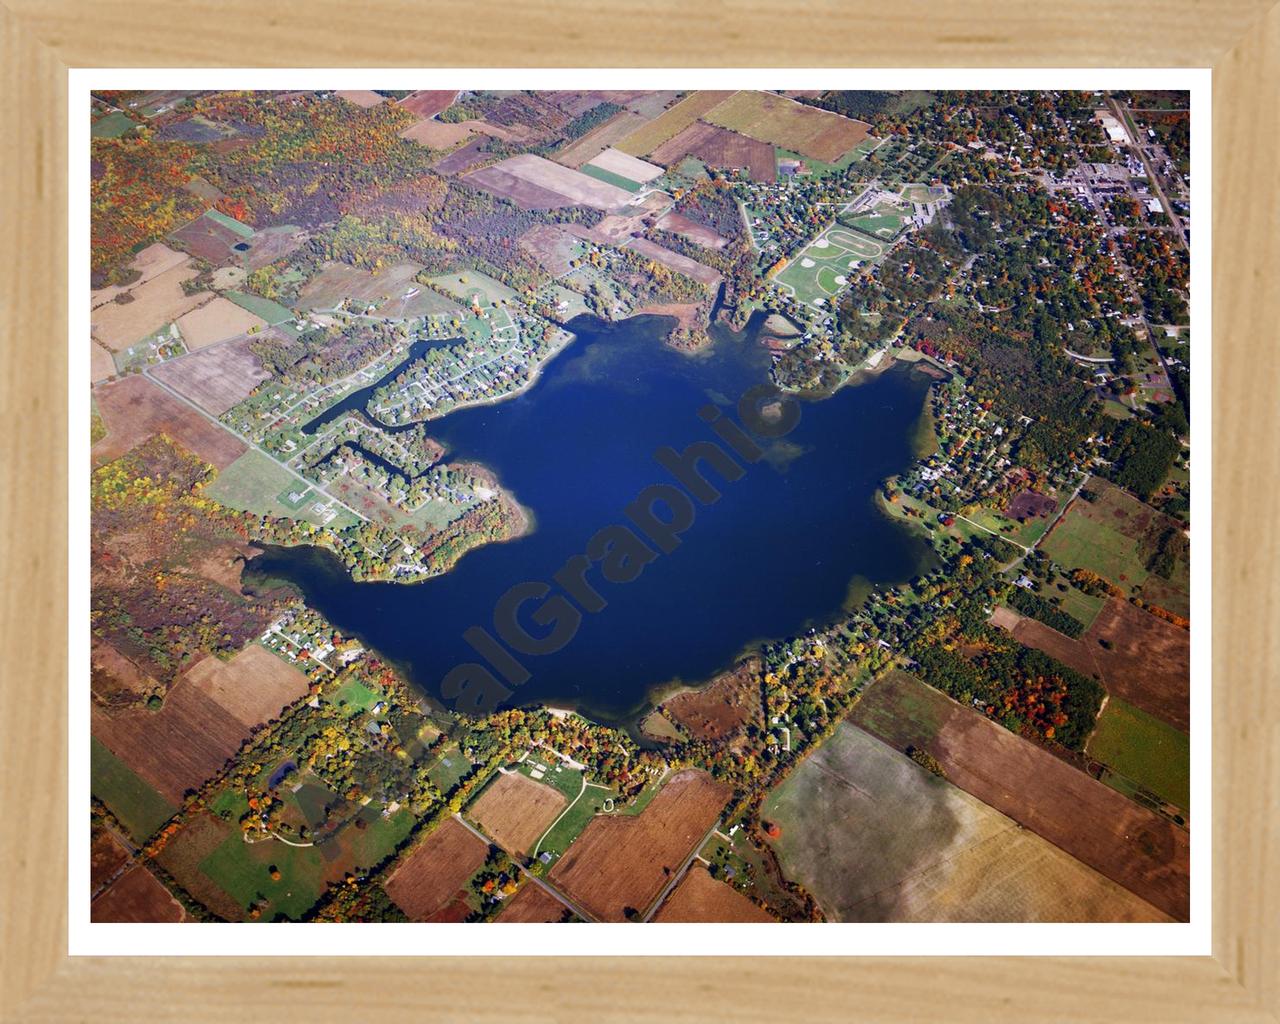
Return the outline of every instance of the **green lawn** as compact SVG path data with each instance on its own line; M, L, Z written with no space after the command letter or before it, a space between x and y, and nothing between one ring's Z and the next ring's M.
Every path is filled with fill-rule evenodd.
M614 799L613 793L609 790L590 785L542 838L537 846L538 852L548 852L557 858L563 854L596 814L603 811L605 801Z
M505 285L478 271L469 269L461 272L445 274L430 278L431 283L449 294L470 303L475 296L479 296L481 305L491 305L500 300L506 301L515 297L516 293Z
M1059 589L1058 585L1055 583L1042 589L1042 595L1046 597L1053 596L1060 598L1062 610L1083 624L1087 631L1106 602L1106 597L1087 594L1075 587L1068 584L1065 591Z
M538 751L534 751L522 762L517 766L517 770L533 779L534 766L541 765L547 768L541 779L534 780L560 791L570 801L576 798L582 788L582 773L551 756L546 755Z
M200 870L245 909L261 898L268 899L268 907L262 911L261 919L270 921L278 915L297 921L319 898L325 890L323 878L326 867L324 856L317 847L295 847L273 840L247 844L238 828L200 864ZM278 881L270 878L270 868L274 864L282 875Z
M349 678L328 698L331 702L341 707L346 715L351 716L368 709L378 702L378 695L371 689L355 678Z
M1111 696L1098 720L1097 728L1087 747L1088 754L1122 775L1183 810L1189 810L1190 754L1188 735L1160 721L1117 697Z
M176 812L175 808L96 738L91 738L91 794L106 805L134 839L140 843L154 833Z

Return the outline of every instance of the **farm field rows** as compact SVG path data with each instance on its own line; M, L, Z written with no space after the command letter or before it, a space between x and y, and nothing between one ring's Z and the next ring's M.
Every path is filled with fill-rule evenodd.
M831 920L873 922L906 921L1002 921L1165 920L1157 910L969 794L933 774L847 721L766 799L761 815L780 826L782 834L773 841L785 873L812 890Z
M1189 839L1186 831L1147 809L1138 806L1076 768L902 672L893 672L867 687L849 720L896 750L919 749L936 758L952 783L1176 919L1186 920L1189 913Z

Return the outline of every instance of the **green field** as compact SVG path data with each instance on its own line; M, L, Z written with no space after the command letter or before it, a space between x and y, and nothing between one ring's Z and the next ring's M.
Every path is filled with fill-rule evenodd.
M1055 584L1044 589L1044 595L1061 598L1061 610L1081 622L1086 630L1090 627L1105 604L1106 597L1087 594L1070 584L1064 592Z
M1146 580L1149 573L1139 558L1134 540L1120 532L1084 516L1073 506L1041 545L1041 549L1055 561L1068 568L1083 568L1095 572L1120 586L1134 587Z
M561 856L581 833L596 814L603 812L606 800L614 800L614 794L608 789L592 784L567 808L562 817L549 828L537 845L537 851L550 853L555 858Z
M120 137L135 127L136 122L120 111L115 111L93 122L91 129L91 137L102 139L114 139Z
M1112 695L1108 700L1087 747L1088 754L1123 776L1183 810L1190 810L1190 748L1188 735Z
M226 506L256 514L298 519L318 525L323 525L323 519L315 513L305 493L308 487L271 458L255 449L249 449L221 472L206 490L208 496ZM334 530L355 524L355 517L339 506L336 515L329 524ZM312 499L323 500L319 494L311 492ZM292 494L299 494L299 499L291 499Z
M541 779L534 780L560 791L570 802L577 797L582 787L582 773L553 757L532 751L526 759L518 764L516 770L532 779L533 773L538 765L546 769Z
M105 804L139 844L159 829L177 810L96 738L91 738L91 794Z
M870 151L878 140L868 137L834 162L825 162L780 148L775 149L777 161L794 160L803 162L813 177L821 178L834 173L845 171L851 164L865 159L866 153Z
M1049 524L1049 518L1034 517L1022 524L992 509L980 508L965 516L971 521L1015 543L1025 546L1031 545L1042 536Z
M602 168L597 167L590 164L585 164L579 168L581 172L599 180L630 192L637 192L642 188L642 184Z
M225 297L234 303L266 321L269 325L273 325L296 319L296 315L293 311L274 301L250 294L234 291L228 291L223 293Z

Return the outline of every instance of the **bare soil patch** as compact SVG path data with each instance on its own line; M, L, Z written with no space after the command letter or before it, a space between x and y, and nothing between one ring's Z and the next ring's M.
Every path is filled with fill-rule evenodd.
M267 326L264 320L223 297L219 296L179 318L177 323L187 348L192 351L247 333L252 329L261 330Z
M624 921L631 911L642 915L715 823L732 791L698 769L687 769L671 777L639 816L596 816L553 868L549 877L588 912L602 921Z
M450 150L475 134L475 130L464 122L443 122L432 119L418 122L400 133L400 137L431 149L440 150Z
M339 90L334 94L364 109L373 107L386 102L386 98L372 91L366 90Z
M136 703L145 695L155 690L158 682L127 658L109 643L95 638L91 649L91 692L98 701L112 705L126 705Z
M1032 518L1044 518L1052 514L1057 509L1057 502L1054 498L1034 491L1024 490L1016 495L1010 502L1006 514L1010 518L1022 522Z
M154 435L164 434L202 459L220 469L224 468L246 451L245 444L141 375L134 375L99 385L92 390L98 409L107 428L107 435L91 448L94 465L113 460Z
M153 374L164 383L216 417L248 397L255 387L270 376L251 349L251 339L243 338L164 362L152 370ZM259 337L272 337L273 331L265 331Z
M445 175L461 174L490 160L494 157L483 150L486 139L476 138L459 149L433 164L432 168L439 173ZM475 122L462 122L468 126L474 126Z
M774 918L729 884L713 878L701 864L694 863L652 919L660 923L689 922L746 923L774 923Z
M488 853L488 845L451 817L446 820L420 844L407 855L388 879L384 887L394 902L414 921L424 921L451 902L464 884L483 865Z
M524 857L568 803L564 795L551 787L535 781L518 772L498 775L469 809L469 816L499 845L511 853Z
M234 246L245 241L244 237L226 225L210 217L203 215L171 233L170 238L179 243L192 254L216 266L230 262L236 254Z
M130 869L91 903L91 921L96 922L133 923L174 923L186 920L185 910L150 871L139 865Z
M867 687L850 720L900 752L912 747L928 752L942 765L948 780L1179 921L1189 919L1189 834L1168 820L1140 806L1053 755L906 674L897 671Z

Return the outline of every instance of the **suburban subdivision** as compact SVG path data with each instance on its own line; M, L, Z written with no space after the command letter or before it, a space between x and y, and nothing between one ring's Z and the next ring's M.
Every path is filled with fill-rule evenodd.
M91 94L91 337L85 339L91 408L89 907L92 922L1187 922L1190 916L1190 113L1187 93L1157 91L95 91Z

